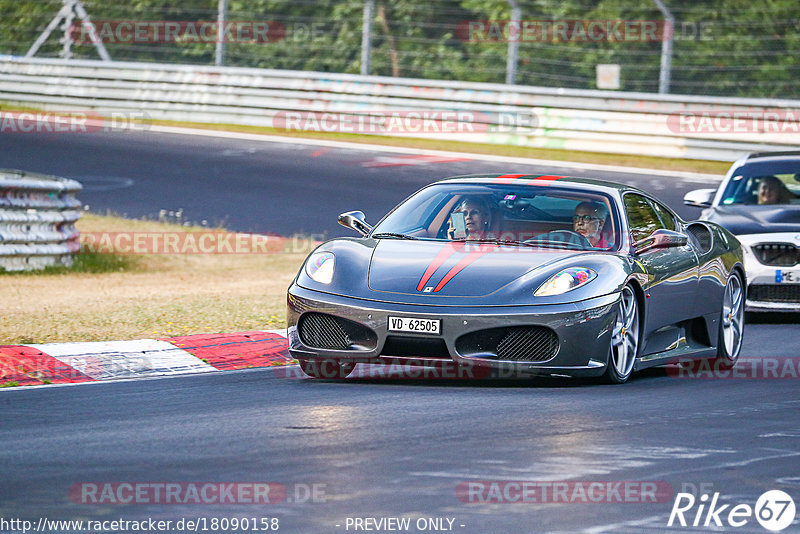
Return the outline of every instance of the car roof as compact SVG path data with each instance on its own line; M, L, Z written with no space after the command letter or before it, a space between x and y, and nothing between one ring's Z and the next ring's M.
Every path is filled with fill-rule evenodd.
M778 162L800 160L800 150L796 150L792 151L782 151L766 152L752 153L747 156L744 163L765 162Z
M571 189L596 192L609 193L629 191L643 192L634 187L619 183L588 178L556 175L526 174L487 174L456 176L436 182L436 184L451 183L480 184L504 184L517 186L522 185L554 185Z

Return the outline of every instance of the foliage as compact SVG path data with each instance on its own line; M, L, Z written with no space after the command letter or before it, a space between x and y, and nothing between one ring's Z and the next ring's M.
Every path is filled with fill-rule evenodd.
M800 4L795 0L765 0L759 3L742 0L665 0L675 17L671 93L786 98L800 98L800 63ZM508 21L511 11L506 0L375 0L372 24L371 73L379 75L503 83L505 76L508 42L464 40L457 30L468 21ZM353 73L361 71L363 0L229 0L228 21L266 21L285 30L284 38L271 42L227 42L225 64L250 67ZM653 92L658 90L662 42L561 40L544 38L520 42L517 83L529 85L595 89L597 63L615 63L621 66L622 90ZM523 21L577 20L590 21L661 21L663 17L653 1L613 0L520 0ZM82 0L94 21L216 21L218 0ZM23 55L59 9L61 0L0 0L3 16L0 25L0 53ZM175 42L133 43L106 43L109 52L115 60L214 64L216 42ZM62 32L56 30L38 54L55 58L63 51ZM70 48L76 58L97 58L92 44L75 44Z

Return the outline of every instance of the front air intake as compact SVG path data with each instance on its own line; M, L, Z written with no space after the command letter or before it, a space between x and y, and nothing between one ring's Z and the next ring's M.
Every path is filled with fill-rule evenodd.
M460 337L456 342L456 349L461 356L507 361L517 361L540 362L547 361L555 357L559 348L558 335L551 329L544 326L517 326L496 328L476 331Z
M298 329L301 341L308 346L314 348L333 350L373 350L377 345L377 335L370 329L365 326L350 320L327 314L311 312L302 315L298 324Z
M763 302L786 303L800 303L800 284L757 284L749 286L748 293L748 300Z
M549 328L538 326L520 327L510 329L497 346L497 355L499 360L522 361L545 361L554 357L558 348L558 341L555 332Z

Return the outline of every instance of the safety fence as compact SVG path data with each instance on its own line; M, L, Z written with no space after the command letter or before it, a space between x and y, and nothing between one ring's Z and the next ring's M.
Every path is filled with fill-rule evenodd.
M284 131L304 130L423 138L594 152L725 161L731 161L747 151L791 150L800 147L800 100L748 99L552 88L247 68L22 58L15 56L0 56L0 101L39 109L69 111L85 118L95 113L103 117L63 129L64 133L115 129L135 125L144 129L152 119L269 127ZM26 120L44 122L44 131L56 131L46 118L5 112L0 128L2 134L35 130Z
M52 265L72 265L72 254L80 250L79 234L74 225L80 217L81 202L74 195L83 188L79 182L68 179L14 170L0 170L0 268L9 271L19 271L40 269Z

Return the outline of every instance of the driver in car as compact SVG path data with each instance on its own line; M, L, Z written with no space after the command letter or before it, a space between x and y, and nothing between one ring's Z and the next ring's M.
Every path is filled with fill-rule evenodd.
M478 240L487 238L487 233L489 225L490 211L489 203L484 198L478 197L466 197L454 211L449 223L448 238L453 239ZM455 215L460 215L463 222L461 225Z
M791 198L793 197L792 193L788 190L783 182L775 176L765 176L758 182L758 204L762 205L773 204L783 204L790 203Z
M576 206L573 218L573 228L575 232L585 237L594 248L610 248L610 243L603 237L602 232L608 211L605 205L599 202L585 201Z

